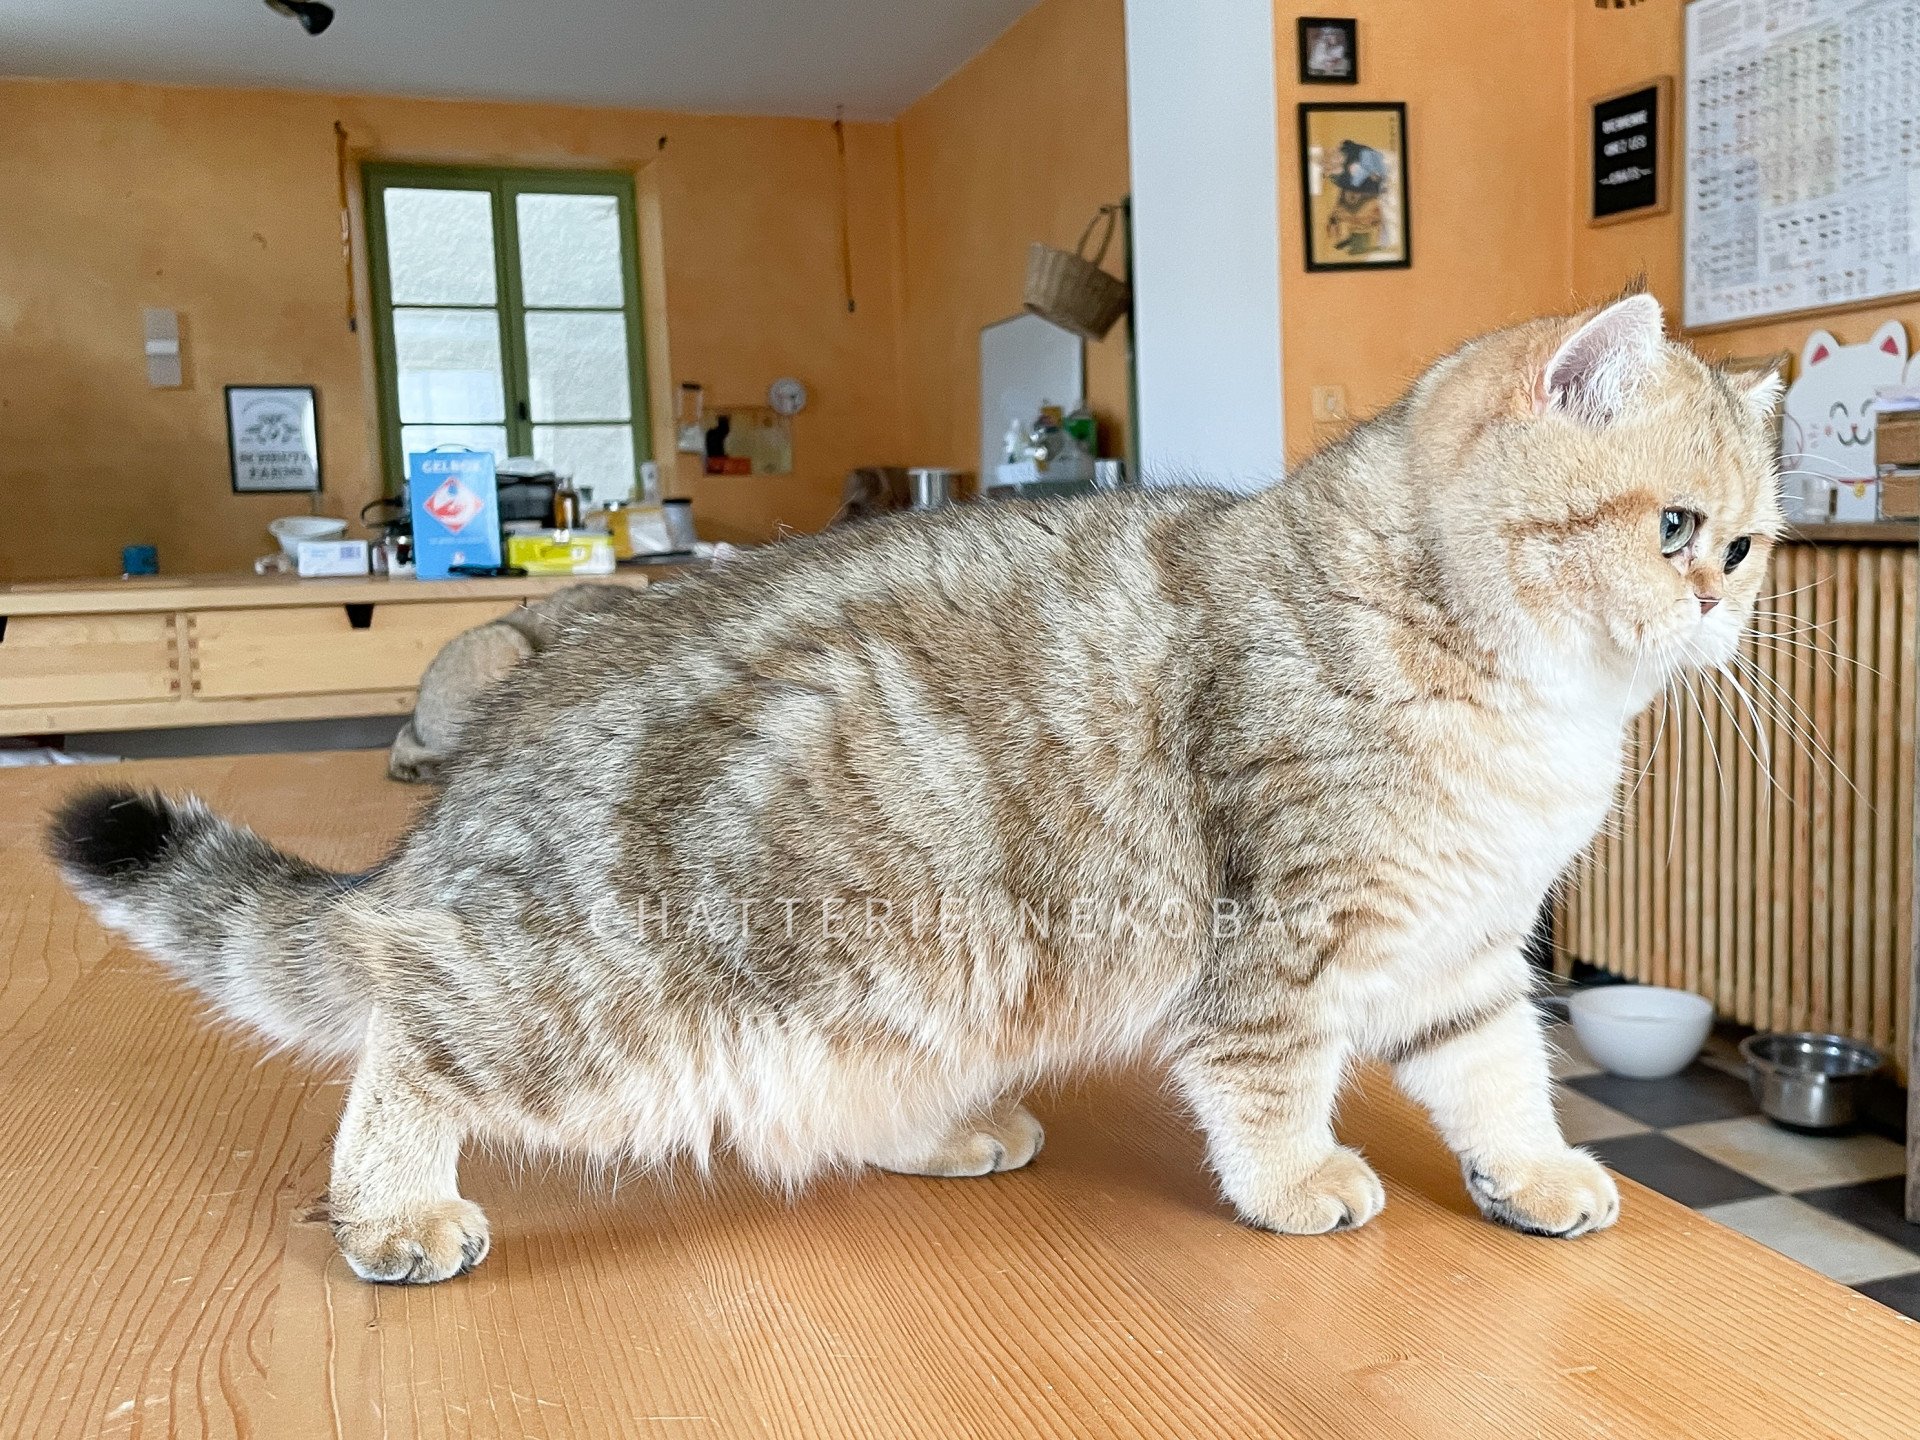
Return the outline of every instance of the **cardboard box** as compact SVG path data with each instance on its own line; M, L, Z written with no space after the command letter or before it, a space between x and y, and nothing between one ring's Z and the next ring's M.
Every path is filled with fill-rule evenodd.
M298 574L304 577L349 576L365 576L369 569L369 543L363 540L298 541L296 553Z
M1878 415L1876 426L1876 464L1881 467L1920 467L1920 410L1885 411Z
M421 579L448 579L455 566L499 567L502 556L495 460L490 452L436 450L411 454L408 458L408 488L412 515L416 574Z
M1920 469L1889 469L1882 472L1880 480L1880 518L1885 519L1920 519Z

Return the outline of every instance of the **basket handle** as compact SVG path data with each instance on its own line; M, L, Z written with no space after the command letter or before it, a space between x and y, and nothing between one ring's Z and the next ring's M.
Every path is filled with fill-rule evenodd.
M1101 206L1084 230L1076 247L1076 254L1097 266L1101 265L1114 235L1117 221L1118 205L1108 204ZM1085 254L1088 241L1095 227L1104 219L1106 223L1097 252L1089 258Z

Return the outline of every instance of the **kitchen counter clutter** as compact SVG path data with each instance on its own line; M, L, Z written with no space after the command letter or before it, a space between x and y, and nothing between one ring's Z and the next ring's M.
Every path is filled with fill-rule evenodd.
M438 650L454 635L575 582L571 576L423 581L411 578L302 579L290 576L219 575L37 583L0 587L0 734L44 734L406 714L413 708L417 680ZM602 582L645 586L645 573L624 570Z

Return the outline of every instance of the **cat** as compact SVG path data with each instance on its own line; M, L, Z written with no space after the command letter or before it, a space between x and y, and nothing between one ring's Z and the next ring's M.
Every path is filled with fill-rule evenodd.
M461 733L481 697L523 660L550 644L582 615L619 607L629 592L626 587L600 584L571 585L456 636L440 649L421 677L414 711L391 744L388 770L390 778L406 783L435 783L454 753Z
M1874 478L1876 471L1875 451L1876 421L1873 406L1877 389L1900 385L1907 364L1908 346L1904 323L1890 319L1860 345L1842 345L1826 330L1815 330L1803 344L1798 375L1786 392L1783 464L1789 472L1800 472L1817 481Z
M329 1187L333 1234L353 1269L371 1281L435 1282L479 1264L490 1243L486 1215L457 1190L457 1158L470 1136L613 1160L710 1162L720 1152L789 1187L830 1166L970 1177L1026 1166L1045 1138L1022 1098L1037 1081L1090 1066L1158 1055L1203 1129L1221 1190L1250 1226L1310 1234L1368 1223L1385 1203L1376 1173L1332 1132L1334 1101L1353 1062L1377 1057L1431 1113L1485 1216L1529 1234L1572 1237L1613 1224L1619 1195L1605 1168L1561 1138L1523 944L1550 885L1603 822L1620 776L1625 727L1677 673L1733 655L1780 528L1769 424L1779 382L1739 383L1665 339L1658 304L1639 294L1570 318L1542 318L1470 343L1433 366L1402 399L1263 493L1147 489L888 517L785 543L585 622L512 670L482 701L433 804L386 862L353 877L310 866L188 800L110 789L75 797L50 823L50 853L96 914L269 1040L355 1060Z

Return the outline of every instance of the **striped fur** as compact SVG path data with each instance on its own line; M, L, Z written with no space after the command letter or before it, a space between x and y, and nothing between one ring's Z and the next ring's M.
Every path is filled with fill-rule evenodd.
M96 911L266 1034L359 1053L331 1187L337 1235L354 1268L372 1279L434 1281L480 1260L486 1220L454 1183L461 1146L472 1135L608 1159L731 1156L781 1185L837 1165L968 1175L1026 1163L1042 1138L1020 1097L1045 1076L1158 1052L1204 1128L1222 1187L1250 1224L1297 1233L1365 1223L1383 1204L1380 1182L1331 1132L1335 1096L1354 1061L1381 1056L1433 1113L1487 1215L1523 1230L1569 1235L1610 1223L1618 1200L1604 1171L1560 1140L1519 946L1550 884L1601 823L1619 772L1623 726L1676 672L1729 654L1747 617L1776 528L1765 405L1660 336L1657 311L1645 297L1488 336L1440 362L1395 406L1257 497L1172 489L877 521L774 547L700 579L620 598L513 671L464 729L442 793L387 864L359 884L339 884L192 807L135 798L68 816L55 853ZM1703 516L1694 544L1663 557L1658 513L1676 505ZM1755 536L1747 567L1727 573L1719 558L1735 535Z

